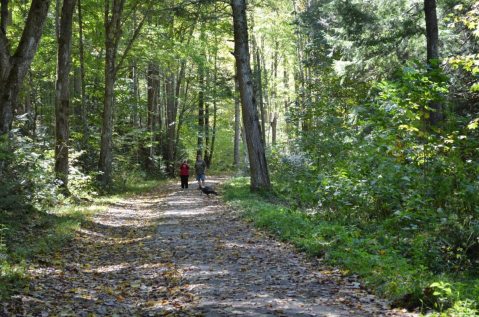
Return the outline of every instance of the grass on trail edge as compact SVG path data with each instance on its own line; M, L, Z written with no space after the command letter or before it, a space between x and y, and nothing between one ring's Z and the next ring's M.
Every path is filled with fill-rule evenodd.
M244 220L251 221L258 227L265 228L282 240L292 243L295 247L311 256L321 257L325 264L341 268L347 274L357 275L362 279L363 285L379 296L390 299L392 306L425 311L431 309L436 310L436 316L473 316L477 314L476 308L479 301L479 280L465 277L437 275L424 266L413 266L401 251L385 244L381 237L386 233L380 224L367 225L347 224L325 220L305 211L292 209L271 194L266 196L250 193L249 178L238 177L231 179L222 186L223 199L236 210L241 210ZM415 250L421 252L426 250Z
M86 202L81 200L75 202L71 199L67 199L58 205L40 210L27 205L23 206L19 205L13 210L0 210L0 299L7 299L25 286L28 278L25 273L25 269L30 263L40 262L45 258L50 258L56 252L66 246L89 216L103 211L110 204L120 199L151 190L159 185L161 181L138 181L116 189L113 193L104 196L100 196Z

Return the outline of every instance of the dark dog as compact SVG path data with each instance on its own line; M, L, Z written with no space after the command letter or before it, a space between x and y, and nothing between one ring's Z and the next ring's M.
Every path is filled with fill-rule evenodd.
M214 194L215 196L219 194L212 188L208 186L201 187L200 185L199 189L205 194L209 197L210 194Z

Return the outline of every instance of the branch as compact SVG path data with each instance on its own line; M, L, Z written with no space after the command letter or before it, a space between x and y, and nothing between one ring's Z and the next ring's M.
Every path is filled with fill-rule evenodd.
M115 76L119 68L121 68L129 52L129 51L132 47L134 42L139 35L143 25L153 5L154 1L150 1L150 3L145 15L143 17L137 28L136 28L132 37L129 41L125 50L118 64L115 68Z

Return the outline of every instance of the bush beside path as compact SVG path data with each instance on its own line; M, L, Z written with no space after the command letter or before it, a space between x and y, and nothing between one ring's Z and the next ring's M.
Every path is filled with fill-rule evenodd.
M152 191L110 204L106 210L89 216L68 247L58 253L39 258L29 269L30 283L22 292L0 306L0 316L188 316L411 316L411 314L389 309L387 303L364 291L355 276L344 277L340 270L323 267L317 259L308 259L288 244L280 242L267 233L240 219L239 213L225 206L218 197L202 195L195 183L187 190L181 190L178 182L171 182ZM218 190L225 177L209 177L207 184Z

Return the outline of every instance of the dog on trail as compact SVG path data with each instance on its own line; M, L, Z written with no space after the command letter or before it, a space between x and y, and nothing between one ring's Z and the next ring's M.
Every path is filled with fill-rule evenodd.
M214 194L216 196L219 194L211 187L207 186L201 187L201 186L197 189L199 189L205 194L209 197L210 194Z

